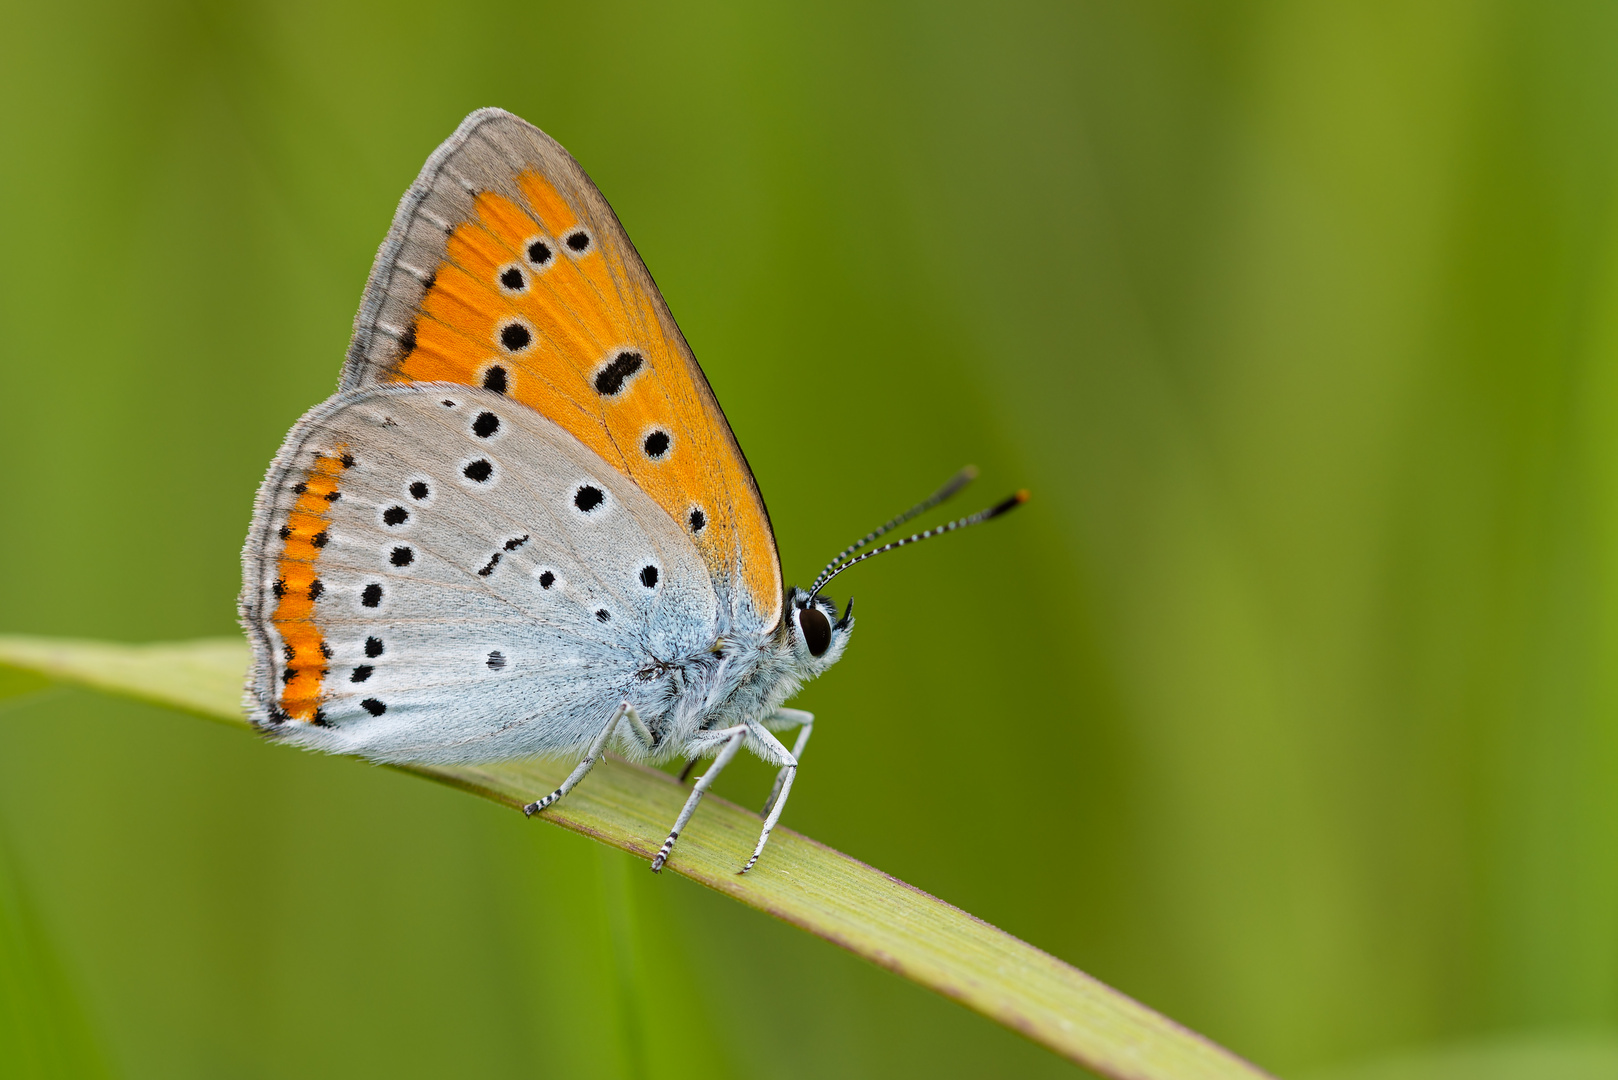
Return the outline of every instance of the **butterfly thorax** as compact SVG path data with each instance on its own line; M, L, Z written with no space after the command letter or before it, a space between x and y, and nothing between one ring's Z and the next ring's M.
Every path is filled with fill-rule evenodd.
M842 657L854 622L850 611L840 618L832 601L818 596L811 606L801 589L789 589L784 616L772 630L750 632L733 628L702 652L675 659L651 659L637 671L646 700L635 705L642 710L656 742L647 748L627 739L620 749L629 757L650 760L666 760L686 754L694 744L703 744L701 733L766 718L810 681Z

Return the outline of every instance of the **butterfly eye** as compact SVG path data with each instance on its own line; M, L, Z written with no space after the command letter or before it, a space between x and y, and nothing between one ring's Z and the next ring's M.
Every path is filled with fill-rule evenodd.
M798 619L805 643L813 657L820 657L827 651L831 642L831 626L825 614L815 607L800 608Z

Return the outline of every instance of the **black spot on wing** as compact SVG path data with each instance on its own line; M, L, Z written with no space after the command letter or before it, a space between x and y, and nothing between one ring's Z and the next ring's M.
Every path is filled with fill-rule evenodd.
M597 392L605 396L614 396L622 391L627 380L644 367L644 357L637 351L625 350L620 352L594 376L593 384Z
M532 333L526 326L519 322L510 322L502 327L499 336L501 344L506 350L515 353L527 349L532 342Z

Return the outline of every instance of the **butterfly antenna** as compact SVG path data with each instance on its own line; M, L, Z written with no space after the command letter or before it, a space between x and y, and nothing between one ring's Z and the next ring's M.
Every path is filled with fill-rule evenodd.
M813 601L820 589L841 573L854 565L881 554L907 545L990 520L1013 509L1028 500L1028 491L1020 490L1000 503L976 513L886 544L857 556L838 566L828 575L823 575L811 591L809 602Z
M836 573L839 565L851 555L882 535L949 499L977 477L978 472L975 466L968 465L958 472L939 489L926 499L882 525L842 551L827 563L812 585L810 591L812 597Z

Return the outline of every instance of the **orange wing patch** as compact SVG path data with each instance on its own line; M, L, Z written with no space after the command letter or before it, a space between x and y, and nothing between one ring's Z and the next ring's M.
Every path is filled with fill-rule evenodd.
M488 190L473 198L475 216L455 226L420 304L417 319L402 341L404 352L385 377L391 381L448 381L481 386L507 394L551 419L636 483L688 532L717 580L739 579L766 618L778 612L781 594L779 567L767 518L721 415L693 362L665 333L655 296L627 284L640 279L624 261L639 257L616 249L585 224L553 185L532 168L515 177L525 205Z
M289 515L274 590L277 600L272 621L283 643L285 667L279 705L286 718L319 723L322 684L327 671L326 646L314 619L316 603L323 591L315 566L327 541L326 529L331 502L340 496L336 477L345 466L344 457L319 456L298 490L298 498Z

